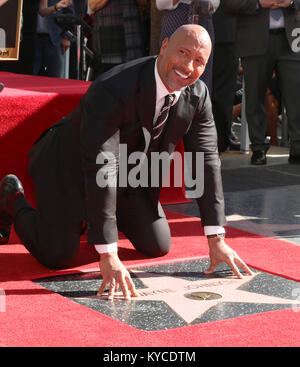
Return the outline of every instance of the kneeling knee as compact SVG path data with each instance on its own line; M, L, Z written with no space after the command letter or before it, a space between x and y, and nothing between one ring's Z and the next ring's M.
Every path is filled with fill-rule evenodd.
M77 256L77 251L61 251L56 254L54 253L47 253L47 255L44 254L44 255L40 261L43 265L49 269L56 270L60 270L65 269L71 267L74 262L74 261Z
M142 252L147 255L151 257L160 257L164 256L169 253L171 246L171 239L167 239L163 241L156 241L150 242L143 248Z

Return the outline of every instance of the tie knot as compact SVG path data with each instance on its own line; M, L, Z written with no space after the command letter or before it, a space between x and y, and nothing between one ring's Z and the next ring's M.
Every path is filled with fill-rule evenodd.
M165 98L165 106L166 106L170 107L173 103L175 98L175 94L168 94Z
M276 8L274 9L270 9L270 13L272 18L277 21L279 21L279 20L283 15L282 9L280 8Z

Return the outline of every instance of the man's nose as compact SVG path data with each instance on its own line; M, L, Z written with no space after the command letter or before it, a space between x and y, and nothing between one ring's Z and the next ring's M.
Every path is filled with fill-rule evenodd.
M192 72L194 68L193 64L193 60L191 59L187 59L184 63L184 65L186 72Z

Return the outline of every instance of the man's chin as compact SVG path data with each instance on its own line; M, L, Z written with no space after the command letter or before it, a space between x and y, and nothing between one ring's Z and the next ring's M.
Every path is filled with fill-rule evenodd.
M180 91L184 89L189 85L191 84L187 83L179 83L178 82L170 84L168 88L170 92L171 91L173 92L176 91Z

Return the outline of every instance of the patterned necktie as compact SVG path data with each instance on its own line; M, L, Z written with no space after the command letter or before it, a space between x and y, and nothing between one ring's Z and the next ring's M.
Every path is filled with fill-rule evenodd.
M169 111L173 103L175 98L175 94L170 94L165 97L165 102L161 110L156 122L154 126L153 137L155 139L157 139L160 135L161 134L168 117L169 113Z
M277 21L283 16L283 13L281 8L278 8L274 9L270 9L270 13L272 18Z

